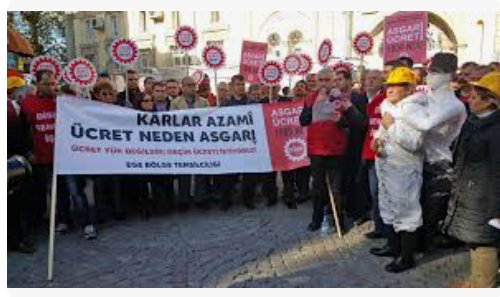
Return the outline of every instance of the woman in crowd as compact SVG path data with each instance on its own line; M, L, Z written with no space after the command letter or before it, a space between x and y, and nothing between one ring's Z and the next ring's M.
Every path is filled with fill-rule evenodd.
M157 186L155 176L142 175L135 178L140 181L139 200L139 206L141 217L146 220L148 220L152 214L153 208L153 200L154 194L158 194L156 190L162 186L158 184ZM149 94L145 93L140 101L139 108L140 111L149 112L155 112L155 102L153 96ZM155 190L154 192L153 187Z
M498 269L498 248L500 241L500 230L493 226L495 219L500 219L500 76L500 72L493 72L483 77L478 83L471 83L473 87L469 99L469 105L471 114L462 131L455 154L456 159L454 193L449 205L449 209L445 227L447 233L469 245L471 258L471 272L469 278L464 282L452 285L454 287L464 287L491 288L495 286L495 280Z
M105 221L110 215L114 217L114 219L121 220L125 219L125 214L121 197L121 192L120 176L112 175L108 176L97 176L95 184L95 190L96 202L100 221ZM116 91L111 83L104 80L103 82L96 84L93 90L95 100L107 104L118 105L117 96Z

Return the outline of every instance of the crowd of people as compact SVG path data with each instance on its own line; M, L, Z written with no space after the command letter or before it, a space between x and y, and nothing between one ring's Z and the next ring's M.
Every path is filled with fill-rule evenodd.
M365 69L357 81L349 70L333 71L326 68L299 81L292 88L254 84L248 85L244 76L235 74L229 82L220 82L213 94L208 75L198 85L191 77L161 81L147 76L140 87L139 73L129 69L126 74L126 90L118 93L109 75L101 73L91 93L91 100L148 112L170 112L189 109L301 101L304 107L299 122L307 131L307 141L310 166L284 172L229 174L225 175L99 176L58 176L57 232L64 233L72 229L82 230L86 239L96 239L98 225L109 220L123 220L137 212L143 218L175 211L185 212L194 206L205 211L217 205L223 211L229 210L235 202L236 192L240 192L243 205L250 210L256 209L256 197L260 188L267 207L274 207L281 199L289 209L296 209L297 205L312 199L312 217L307 229L312 232L317 232L333 212L337 215L342 233L350 227L373 219L374 230L365 236L369 239L386 239L387 244L369 251L375 256L394 259L384 268L389 272L398 273L416 267L415 254L429 255L438 248L453 247L465 244L471 249L471 277L459 286L494 287L498 268L498 252L500 231L490 223L500 217L500 64L480 65L469 61L459 68L456 55L442 53L435 56L426 67L413 67L413 61L406 57L385 63L383 69ZM59 86L52 72L41 70L36 75L36 85L26 85L19 81L8 86L8 158L17 155L25 156L33 166L33 174L23 185L13 190L8 201L8 244L10 249L28 253L34 252L36 235L44 225L53 169L56 98L59 93L76 94L69 85ZM341 103L326 118L324 111L337 100Z

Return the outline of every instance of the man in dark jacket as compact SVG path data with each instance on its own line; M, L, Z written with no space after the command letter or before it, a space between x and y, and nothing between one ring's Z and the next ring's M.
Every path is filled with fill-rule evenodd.
M246 93L245 82L244 76L240 75L234 75L231 80L231 84L235 95L220 104L222 107L258 104L258 102L248 97ZM221 191L222 199L221 210L226 211L230 209L232 205L232 191L239 178L238 174L219 175L219 183L221 186ZM254 201L255 191L258 180L259 174L245 173L247 174L242 174L243 192L243 203L247 208L251 210L255 209Z
M117 97L117 105L131 107L135 109L139 109L141 100L143 95L139 88L139 76L137 71L131 69L127 70L125 77L126 79L126 86L127 90L120 92ZM127 98L127 91L128 93L128 101Z
M8 209L7 226L7 240L9 250L16 250L25 253L33 253L34 249L30 242L25 240L28 235L25 224L28 217L26 212L27 208L25 204L30 203L28 190L25 183L21 185L8 194L7 205ZM28 137L29 132L26 123L20 116L20 108L16 101L7 98L7 126L8 130L7 139L7 160L17 154L18 155L27 157L28 152L31 150Z
M311 168L313 179L313 211L312 220L307 229L314 232L320 229L324 215L324 210L329 192L327 187L330 186L335 205L335 211L338 216L341 229L344 222L344 217L342 211L343 194L341 189L343 176L343 164L348 143L347 134L345 130L341 128L343 123L347 123L348 128L357 122L362 124L363 118L359 112L351 103L347 94L339 94L335 96L329 93L334 89L334 75L330 69L324 69L317 74L319 91L311 93L305 101L305 105L300 118L301 126L307 126L308 153L311 161Z
M363 117L363 122L345 128L348 135L348 147L345 156L344 168L343 191L345 194L344 199L345 211L349 217L359 224L367 220L370 207L369 190L365 183L362 182L361 165L361 155L367 127L366 116L366 105L368 102L366 95L362 95L352 90L353 81L351 73L344 70L340 70L335 73L335 87L350 98L352 104L360 113Z

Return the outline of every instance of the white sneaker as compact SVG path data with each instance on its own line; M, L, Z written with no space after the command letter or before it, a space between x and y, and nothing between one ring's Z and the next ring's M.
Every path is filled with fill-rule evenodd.
M55 231L62 234L63 234L67 233L69 228L68 229L68 225L64 223L60 223L56 226Z
M90 240L96 239L97 237L97 231L94 225L86 225L84 229L84 235L85 239Z

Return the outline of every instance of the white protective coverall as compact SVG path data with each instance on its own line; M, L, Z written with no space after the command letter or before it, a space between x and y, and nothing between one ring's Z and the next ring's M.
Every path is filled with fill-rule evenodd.
M381 217L385 224L393 226L396 232L404 231L413 232L422 225L422 210L420 202L424 156L421 147L423 142L424 134L405 123L401 119L407 111L408 105L407 98L394 105L387 100L381 104L381 114L390 113L396 122L387 130L381 126L373 137L382 141L381 150L376 159L376 168L379 181L379 205Z

